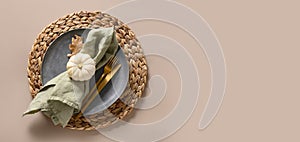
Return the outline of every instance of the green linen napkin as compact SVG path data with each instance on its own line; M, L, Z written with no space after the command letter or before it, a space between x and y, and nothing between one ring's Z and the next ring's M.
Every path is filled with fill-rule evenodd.
M67 72L63 72L51 80L45 85L41 89L37 95L32 101L29 106L27 110L23 115L33 114L40 111L52 119L53 123L56 125L60 124L64 127L67 125L73 114L78 112L81 108L83 98L86 96L89 91L89 81L74 81L69 77ZM96 63L96 69L98 69L105 65L109 58L115 54L118 48L118 44L115 36L114 27L110 28L93 29L89 32L86 40L80 52L86 54L90 55Z

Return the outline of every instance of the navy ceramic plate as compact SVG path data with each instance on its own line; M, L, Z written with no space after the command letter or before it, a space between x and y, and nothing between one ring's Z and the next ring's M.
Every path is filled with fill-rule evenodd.
M42 83L45 84L50 80L55 77L61 73L66 71L66 65L69 60L67 56L70 52L69 48L69 44L71 44L72 37L75 35L81 36L85 40L90 29L77 29L65 33L59 37L53 42L50 45L45 55L43 60L41 72L42 78ZM122 66L118 72L114 76L111 80L104 88L99 94L95 100L93 101L84 114L85 115L90 115L95 113L100 112L106 109L111 105L121 96L125 89L127 85L129 77L129 68L126 57L120 47L116 54L119 60L118 61ZM96 72L95 76L91 79L90 84L90 89L100 77L103 71L103 67Z

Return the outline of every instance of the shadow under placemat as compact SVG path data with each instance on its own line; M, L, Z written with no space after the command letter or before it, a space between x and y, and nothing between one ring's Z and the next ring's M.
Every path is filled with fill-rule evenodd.
M42 141L51 139L52 140L60 140L63 138L70 138L70 137L75 138L79 138L94 136L99 136L100 134L99 132L95 131L83 131L71 130L66 128L62 128L59 126L54 126L51 121L50 119L45 116L41 115L43 116L39 117L31 123L28 129L30 135L33 137Z

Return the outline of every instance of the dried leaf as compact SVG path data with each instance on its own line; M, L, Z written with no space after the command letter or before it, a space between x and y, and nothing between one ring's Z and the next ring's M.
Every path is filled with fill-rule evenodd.
M69 48L71 52L71 54L66 55L69 57L70 57L78 53L79 53L83 46L83 41L81 37L77 35L74 35L76 36L72 38L72 42L69 46Z

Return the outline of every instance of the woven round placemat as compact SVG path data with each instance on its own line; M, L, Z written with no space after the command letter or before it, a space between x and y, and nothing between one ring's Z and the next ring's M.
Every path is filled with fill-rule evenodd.
M30 92L34 98L42 86L41 77L41 72L40 72L43 59L48 47L51 42L64 33L71 30L79 28L89 28L110 27L115 26L116 34L119 45L125 54L128 60L130 71L130 79L125 93L114 103L102 112L89 116L82 116L78 119L75 117L72 118L67 126L67 128L78 130L94 130L100 128L106 127L116 122L117 120L122 119L132 112L136 103L143 93L147 80L147 63L140 44L136 38L134 32L124 23L116 18L104 13L98 12L90 12L82 11L67 15L61 18L44 28L35 41L29 56L27 72L28 72L28 77Z

